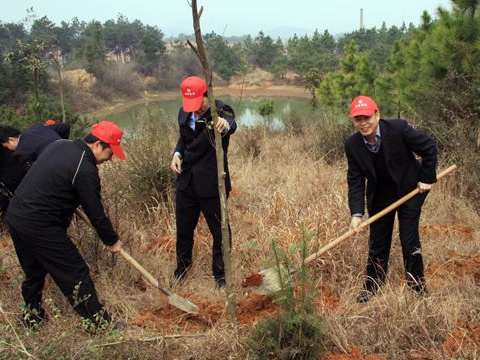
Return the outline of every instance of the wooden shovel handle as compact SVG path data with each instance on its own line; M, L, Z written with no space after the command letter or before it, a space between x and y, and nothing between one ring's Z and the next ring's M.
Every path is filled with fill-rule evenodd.
M168 290L160 286L158 280L153 276L142 266L128 253L122 248L120 251L120 255L131 265L139 271L144 277L149 282L154 286L164 293L165 295L169 296L172 294ZM81 218L85 223L92 227L93 227L84 212L77 208L74 213Z
M418 187L409 193L404 196L386 208L381 211L360 224L357 226L361 229L371 224L377 220L398 207L419 193ZM308 264L339 244L356 233L354 230L349 230L349 231L329 243L313 254L304 259L304 265ZM441 172L437 175L437 179L441 178L457 169L457 165L454 164Z

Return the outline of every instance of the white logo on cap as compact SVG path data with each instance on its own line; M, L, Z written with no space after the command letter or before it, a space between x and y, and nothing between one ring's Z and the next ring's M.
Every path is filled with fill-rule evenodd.
M366 107L368 107L368 104L362 102L364 101L361 99L359 99L357 104L355 105L355 109Z
M185 92L184 93L185 96L196 96L196 92L190 88L186 88Z

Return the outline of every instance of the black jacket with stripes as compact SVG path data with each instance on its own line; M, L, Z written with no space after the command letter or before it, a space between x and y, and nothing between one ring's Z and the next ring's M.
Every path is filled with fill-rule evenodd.
M112 245L118 240L118 236L105 212L102 204L100 190L101 190L99 174L95 158L89 147L83 141L59 140L47 147L33 164L16 191L7 211L6 220L12 226L26 230L39 231L66 231L75 210L80 204L105 245Z

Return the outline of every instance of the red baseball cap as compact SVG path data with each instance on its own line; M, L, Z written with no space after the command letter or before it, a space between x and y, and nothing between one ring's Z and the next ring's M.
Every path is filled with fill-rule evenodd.
M123 130L113 122L105 121L105 120L93 125L91 130L91 134L95 136L102 141L110 145L114 155L121 160L125 160L125 156L122 149L121 144Z
M202 79L196 76L192 76L187 78L183 80L181 84L181 88L183 100L183 110L186 112L192 112L196 111L200 109L202 105L203 96L207 90L206 82Z
M372 116L377 110L378 112L378 107L374 100L367 96L358 96L351 102L350 117L363 116Z
M47 125L54 125L57 123L53 120L49 119L50 120L46 120L44 124Z

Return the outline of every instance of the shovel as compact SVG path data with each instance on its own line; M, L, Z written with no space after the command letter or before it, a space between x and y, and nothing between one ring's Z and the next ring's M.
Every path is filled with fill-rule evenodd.
M170 292L168 289L162 287L156 279L148 272L133 258L128 254L125 250L121 249L120 253L123 258L134 267L154 286L167 296L168 302L171 305L187 313L198 314L199 310L197 305L194 304L188 300Z
M263 270L258 273L261 277L261 283L257 286L249 286L253 291L263 295L274 293L280 291L282 282L280 276L288 281L290 280L291 275L300 269L300 266L294 268L288 271L280 265L280 269L276 268L271 268ZM358 231L369 225L401 205L419 193L419 189L415 187L415 189L370 218L358 225ZM318 250L318 251L304 259L303 265L307 265L331 249L335 247L356 233L357 232L351 229L341 236L330 242ZM441 178L457 169L457 165L454 164L437 175L437 179Z
M188 300L170 292L169 290L161 286L157 280L142 266L129 254L125 250L121 249L120 254L127 262L138 270L148 282L161 291L165 295L167 296L168 302L171 305L187 313L194 314L198 314L199 310L198 306ZM79 217L89 225L92 226L87 217L81 210L77 209L76 208L75 212Z

